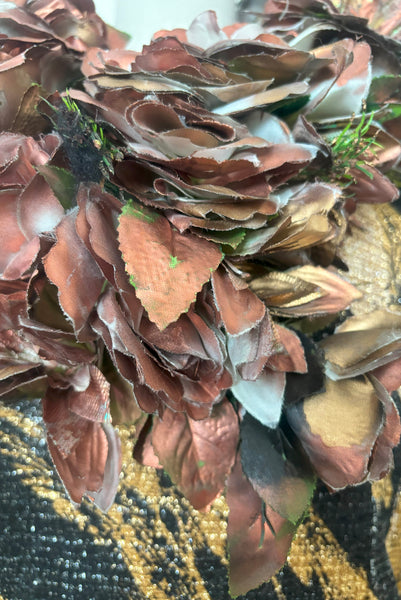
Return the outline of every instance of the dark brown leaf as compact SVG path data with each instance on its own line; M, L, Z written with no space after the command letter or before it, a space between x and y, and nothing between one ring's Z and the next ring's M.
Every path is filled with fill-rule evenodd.
M240 461L238 458L236 464L227 482L227 503L230 509L228 521L227 538L229 557L229 581L230 591L233 596L245 594L251 589L259 586L270 579L280 567L284 565L296 527L265 505L243 474Z
M241 442L240 451L242 467L244 472L254 489L266 504L284 518L289 520L295 525L304 514L309 503L314 489L314 479L310 465L299 449L294 449L284 437L283 432L266 427L247 413L241 421L240 430Z

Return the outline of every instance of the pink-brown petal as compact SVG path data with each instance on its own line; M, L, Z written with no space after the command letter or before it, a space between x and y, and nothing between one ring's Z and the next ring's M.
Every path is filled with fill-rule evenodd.
M162 330L177 319L182 313L186 312L205 282L209 280L211 272L215 270L223 258L219 247L191 234L181 234L173 229L165 217L138 205L126 205L120 218L119 227L119 236L120 246L131 281L135 288L138 297L147 311L150 319Z
M164 468L196 509L206 509L210 504L221 492L224 487L226 478L234 463L239 434L237 416L230 403L225 400L216 406L210 416L201 420L193 420L182 413L176 413L169 410L165 411L162 419L158 418L153 426L152 435L152 444L156 454Z
M212 283L215 301L220 313L226 331L231 335L237 335L246 331L257 325L264 317L266 310L265 306L261 300L248 288L242 289L236 289L228 271L223 267L216 270L212 275Z
M56 231L57 241L43 261L46 273L50 281L56 285L58 289L60 305L73 324L78 338L84 340L93 337L88 326L88 318L93 309L102 289L104 282L104 276L77 233L75 226L76 214L70 213L63 218Z

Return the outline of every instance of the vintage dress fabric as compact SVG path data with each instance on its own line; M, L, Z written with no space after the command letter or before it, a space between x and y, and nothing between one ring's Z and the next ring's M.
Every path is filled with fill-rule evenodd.
M133 464L130 458L129 431L119 431L127 445L122 477L115 505L106 516L87 501L77 510L73 508L56 478L42 436L42 419L39 402L20 402L19 411L15 406L2 404L0 408L1 437L0 444L0 558L0 597L4 600L84 599L89 600L229 600L225 551L226 506L223 500L217 500L209 514L196 512L176 490L166 476ZM317 490L307 519L298 531L286 566L271 581L241 597L248 600L396 600L401 594L401 447L395 450L395 470L381 482L359 486L331 495L321 486Z

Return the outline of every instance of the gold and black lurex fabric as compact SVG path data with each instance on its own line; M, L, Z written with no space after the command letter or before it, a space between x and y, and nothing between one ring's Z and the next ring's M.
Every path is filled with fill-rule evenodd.
M85 599L90 600L229 600L225 549L227 508L223 498L216 501L209 514L195 511L176 489L166 475L129 461L130 435L128 430L119 430L126 448L119 491L113 508L106 515L86 500L79 509L73 508L55 474L43 438L40 406L38 402L22 401L18 407L2 404L0 408L1 437L0 446L0 467L1 479L0 596L3 600ZM271 581L241 597L250 600L396 600L401 592L401 448L395 451L395 470L381 482L368 483L330 495L321 484L317 489L308 516L294 539L287 564Z

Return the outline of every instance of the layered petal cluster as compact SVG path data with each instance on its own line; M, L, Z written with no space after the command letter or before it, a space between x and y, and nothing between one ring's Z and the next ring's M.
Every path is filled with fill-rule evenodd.
M37 134L47 126L35 109L41 98L58 90L63 90L81 77L80 67L83 54L90 46L115 47L122 47L127 38L106 25L95 12L95 8L92 0L76 1L60 0L55 2L18 0L14 7L0 12L0 84L2 92L2 108L0 118L0 129L31 134Z
M369 238L369 229L359 217L358 204L386 204L398 198L401 127L400 45L368 29L364 20L339 14L329 2L269 0L257 23L220 28L212 10L198 17L187 30L160 31L140 53L122 49L123 36L100 21L90 0L45 2L34 0L0 14L0 69L5 97L0 109L0 205L2 248L0 254L0 393L9 401L21 394L41 395L50 454L72 501L79 504L85 494L106 511L116 494L120 468L120 445L111 420L136 428L135 460L165 470L197 509L205 510L226 487L229 507L228 537L231 593L239 595L267 580L285 560L292 538L311 500L317 476L332 490L383 477L392 466L392 450L400 438L400 421L392 393L400 386L401 316L395 302L372 313L352 313L352 304L363 296L349 275L344 248L356 227Z

